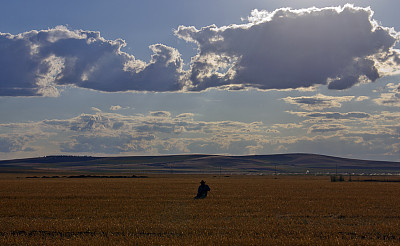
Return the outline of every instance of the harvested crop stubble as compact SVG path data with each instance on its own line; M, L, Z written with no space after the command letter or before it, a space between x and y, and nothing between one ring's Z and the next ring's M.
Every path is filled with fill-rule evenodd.
M375 244L399 245L400 238L400 183L330 182L329 177L294 176L275 179L271 176L243 176L221 177L185 175L167 175L163 176L151 176L146 179L18 179L0 178L0 245L26 244L33 245L53 244L72 245L81 244L138 245L230 245L234 244L251 245L271 244L312 245L346 245ZM205 179L212 189L205 200L193 200L200 179Z

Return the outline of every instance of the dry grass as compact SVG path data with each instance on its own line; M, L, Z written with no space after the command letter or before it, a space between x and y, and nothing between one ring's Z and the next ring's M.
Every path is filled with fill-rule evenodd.
M0 178L0 245L175 245L348 245L399 245L400 238L400 183L374 183L352 182L331 183L329 177L280 177L274 180L272 176L236 176L225 178L206 176L152 176L147 179L30 179ZM200 179L205 179L212 189L208 198L203 200L193 200Z

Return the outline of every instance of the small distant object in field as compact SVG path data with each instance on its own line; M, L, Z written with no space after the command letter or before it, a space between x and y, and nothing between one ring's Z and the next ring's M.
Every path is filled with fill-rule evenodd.
M201 180L200 184L201 184L198 188L198 192L196 196L196 197L193 198L195 199L203 199L207 197L207 192L211 190L210 189L208 185L206 185L204 180Z

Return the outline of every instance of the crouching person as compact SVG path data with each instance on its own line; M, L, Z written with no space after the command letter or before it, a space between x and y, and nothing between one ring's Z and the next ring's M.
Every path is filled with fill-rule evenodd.
M195 199L203 199L207 197L207 192L211 190L210 189L208 185L206 185L204 180L203 180L199 183L201 184L198 188L198 192L196 196L196 197L193 198Z

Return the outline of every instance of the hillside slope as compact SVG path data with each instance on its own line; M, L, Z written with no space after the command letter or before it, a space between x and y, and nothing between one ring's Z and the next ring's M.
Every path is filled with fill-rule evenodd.
M400 162L373 161L353 159L311 154L277 154L273 155L226 156L222 155L184 155L150 156L110 157L68 156L51 156L34 158L0 161L0 172L26 173L35 172L62 172L91 173L130 173L134 172L173 173L273 173L333 173L337 172L344 173L374 173L379 172L396 173L400 173Z

